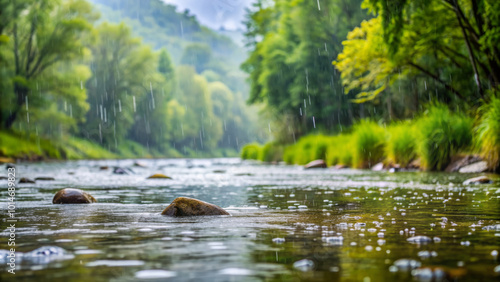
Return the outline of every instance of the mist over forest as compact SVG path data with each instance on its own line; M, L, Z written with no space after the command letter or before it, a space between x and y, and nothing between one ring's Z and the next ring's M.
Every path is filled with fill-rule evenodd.
M41 156L59 158L152 156L157 157L235 156L243 144L254 141L261 142L268 140L267 124L261 125L257 119L258 107L246 106L249 89L245 74L239 67L246 57L246 52L229 38L201 25L194 15L158 0L138 1L97 0L93 1L72 0L63 1L4 1L2 10L16 16L3 22L1 61L2 65L1 82L2 95L0 104L4 153L26 158ZM23 145L13 150L7 145L21 140Z

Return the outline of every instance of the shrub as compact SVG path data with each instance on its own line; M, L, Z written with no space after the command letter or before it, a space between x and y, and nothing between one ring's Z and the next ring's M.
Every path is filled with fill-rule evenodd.
M379 162L383 159L386 134L385 129L380 126L375 122L366 120L363 120L353 127L352 151L353 155L353 166L357 168L368 168Z
M264 162L274 162L281 161L283 158L283 146L271 142L266 144L261 148L259 155L259 160L263 161Z
M332 137L327 149L326 158L327 165L330 166L339 164L342 165L351 166L352 164L353 147L351 145L352 139L352 135L347 134L343 134Z
M241 158L243 159L247 159L258 160L260 155L261 147L259 144L255 143L251 143L244 146L241 151Z
M481 117L477 129L477 139L481 155L488 163L490 170L496 170L499 168L500 160L500 99L494 96L491 101L480 108Z
M388 136L386 144L386 155L388 163L398 164L405 168L417 155L416 143L415 136L413 126L408 122L404 122L393 125L388 128Z
M462 114L453 114L445 105L436 105L429 108L424 115L417 120L417 137L418 149L421 160L422 167L428 170L442 170L450 163L451 156L470 146L472 142L472 120Z

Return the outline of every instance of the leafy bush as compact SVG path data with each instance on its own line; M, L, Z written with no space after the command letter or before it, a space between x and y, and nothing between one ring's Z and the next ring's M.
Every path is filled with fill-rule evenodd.
M369 168L382 160L384 155L384 150L386 134L385 129L383 128L373 121L363 120L354 126L353 131L352 147L353 157L353 166L357 168Z
M341 165L352 166L353 147L351 145L352 135L347 134L343 134L332 137L327 149L326 158L327 165L330 166L339 164Z
M241 151L241 158L243 159L247 159L258 160L260 155L260 152L262 149L260 145L256 143L252 143L244 146Z
M391 125L388 129L388 138L386 144L386 155L388 163L398 164L405 168L417 155L417 146L413 126L408 122Z
M443 170L449 164L452 155L470 146L472 142L472 127L473 123L471 119L461 114L457 114L451 113L449 109L443 105L434 105L427 110L424 115L417 120L417 135L418 149L422 163L422 167L428 170Z
M481 154L481 155L488 163L491 170L496 170L499 168L500 160L500 98L493 97L489 103L480 108L481 117L477 129L477 139Z
M270 142L266 144L261 148L259 156L259 160L263 161L264 162L274 162L281 161L283 158L283 146L275 144Z

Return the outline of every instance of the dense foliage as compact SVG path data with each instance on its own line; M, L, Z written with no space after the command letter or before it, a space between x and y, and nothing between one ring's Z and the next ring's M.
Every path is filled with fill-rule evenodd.
M435 170L444 169L453 154L464 152L474 152L470 146L473 135L473 120L469 117L477 115L480 125L477 129L478 149L493 169L499 166L498 139L496 129L500 126L496 114L497 95L500 89L500 2L493 0L420 0L416 1L398 0L391 1L379 0L350 1L336 0L306 1L302 0L292 1L275 0L258 2L248 12L246 36L251 53L242 68L250 74L251 88L249 103L265 103L267 111L275 120L275 139L282 143L295 143L300 135L324 133L331 134L352 131L352 135L345 135L352 143L348 146L340 146L336 140L340 138L318 137L327 147L338 146L351 157L341 156L332 150L327 150L334 163L347 164L357 167L366 167L378 160L406 165L418 155L424 168ZM306 137L285 149L283 157L289 163L304 163L304 159L310 160L309 145L314 143ZM382 136L375 124L361 121L368 117L380 124L388 124L387 136ZM385 148L385 157L381 158L382 139L388 142ZM314 145L321 156L325 145ZM418 123L402 122L420 117ZM427 112L427 105L440 104ZM461 112L452 115L449 110ZM414 130L420 134L410 135ZM295 152L302 152L302 158Z
M96 143L112 153L101 156L196 156L234 154L242 144L257 140L264 140L265 136L257 132L257 122L252 114L254 110L244 106L244 102L248 96L242 73L238 69L243 57L242 50L229 39L199 24L196 18L187 12L178 12L175 7L158 0L130 1L97 0L92 4L83 0L24 0L20 1L0 1L0 105L2 140L10 144L18 137L35 144L53 143L55 150L26 149L21 153L8 146L2 147L0 154L20 157L33 154L51 157L98 157L89 150L77 151L78 144L89 147Z

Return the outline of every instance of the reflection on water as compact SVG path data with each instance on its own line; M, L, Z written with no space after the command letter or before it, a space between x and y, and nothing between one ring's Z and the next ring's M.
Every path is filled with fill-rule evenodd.
M273 166L243 162L236 159L215 159L211 160L140 160L147 168L133 167L134 160L64 162L17 165L18 177L52 176L56 181L39 181L35 184L19 184L17 191L17 210L16 251L22 258L16 272L15 280L54 281L129 281L146 280L205 281L314 280L377 281L400 280L435 281L454 280L463 281L496 280L500 274L500 189L498 185L466 186L461 184L469 176L439 173L401 173L393 174L351 170L307 170L292 166ZM233 216L180 218L169 218L159 214L177 196L193 197L225 207ZM56 191L64 187L80 188L92 194L99 202L91 205L52 205L51 200ZM64 253L58 256L58 252L47 253L47 259L29 259L32 251L41 247L60 247ZM12 279L0 252L1 281ZM2 208L6 211L7 182L0 179ZM133 175L114 175L111 169L116 166L133 169ZM7 229L1 228L0 249L7 249ZM164 173L174 179L145 179L153 173ZM110 166L109 170L101 170L100 166Z

